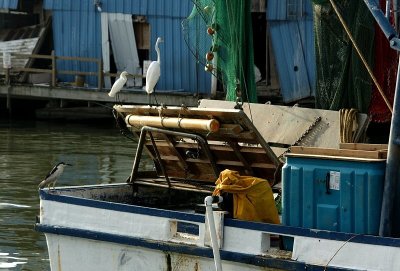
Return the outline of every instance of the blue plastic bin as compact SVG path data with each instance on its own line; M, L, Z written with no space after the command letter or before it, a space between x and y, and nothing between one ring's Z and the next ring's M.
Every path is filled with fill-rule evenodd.
M282 171L282 223L286 225L352 233L378 235L380 216L383 191L385 168L385 159L361 159L355 158L325 157L296 154L288 154L286 163Z

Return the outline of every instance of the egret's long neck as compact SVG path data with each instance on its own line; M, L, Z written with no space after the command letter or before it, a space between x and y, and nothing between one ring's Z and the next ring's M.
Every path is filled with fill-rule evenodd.
M155 47L155 49L157 53L157 62L160 63L160 50L158 44L159 46L159 42L157 40Z

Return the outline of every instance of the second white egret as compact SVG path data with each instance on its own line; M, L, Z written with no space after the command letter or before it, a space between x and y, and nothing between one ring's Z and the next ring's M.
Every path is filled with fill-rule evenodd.
M149 95L154 92L154 88L158 81L160 76L160 54L159 43L163 42L163 39L160 37L158 37L155 45L155 49L157 53L157 61L152 61L147 70L146 77L146 86L145 88L148 95ZM149 105L150 103L150 95L149 97Z
M114 83L109 93L107 94L111 97L115 97L116 94L122 89L125 84L127 80L127 78L128 72L124 71L120 74L120 77Z

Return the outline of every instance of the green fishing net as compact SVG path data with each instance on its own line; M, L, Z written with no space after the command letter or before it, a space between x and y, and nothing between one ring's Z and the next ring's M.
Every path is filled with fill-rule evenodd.
M203 64L206 71L211 73L219 79L226 93L226 100L236 101L238 96L243 101L257 102L257 98L254 74L254 63L253 48L252 29L250 8L251 0L236 1L228 0L193 0L194 7L190 15L182 23L182 27L185 40L189 48L199 63Z
M329 1L313 0L313 6L316 58L317 64L316 101L317 108L336 110L343 108L355 108L362 112L366 113L370 102L372 89L372 81L365 67L357 53ZM367 61L370 67L373 67L374 22L372 16L365 5L364 1L347 0L335 1L341 14L349 28L357 44Z

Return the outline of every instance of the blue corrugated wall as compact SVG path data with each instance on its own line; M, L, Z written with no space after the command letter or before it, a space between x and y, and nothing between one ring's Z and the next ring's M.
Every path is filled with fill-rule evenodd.
M311 0L299 1L296 3L302 3L301 12L297 18L288 18L288 5L296 2L288 0L268 0L267 11L267 18L271 39L273 49L281 88L281 92L284 102L289 102L296 101L303 98L315 95L316 72L314 39L313 28L313 16Z
M158 36L163 37L165 42L160 45L161 57L161 76L156 90L177 91L186 91L194 93L210 93L211 81L210 77L199 64L197 64L193 56L189 51L183 37L181 29L181 21L189 15L192 9L192 1L162 0L102 0L102 12L141 15L146 16L147 20L150 25L151 43L150 58L154 61L157 57L153 46ZM55 53L61 56L73 56L101 58L101 29L100 14L95 8L92 0L44 0L44 8L53 11L53 30ZM58 61L57 68L63 70L97 71L96 64L86 63L74 63L70 61ZM89 83L93 85L97 85L97 78L90 78ZM61 80L67 78L60 76ZM69 76L70 81L74 80Z
M0 0L0 9L16 9L18 5L18 0Z
M73 56L82 57L101 58L102 54L101 47L100 16L96 16L96 14L87 10L77 11L65 11L53 10L53 31L55 54L58 56ZM97 64L93 62L83 62L77 61L57 60L57 70L97 71ZM71 81L75 80L70 76L63 76L59 75L58 77L63 81L66 80ZM96 85L97 79L95 76L86 81L90 84Z

